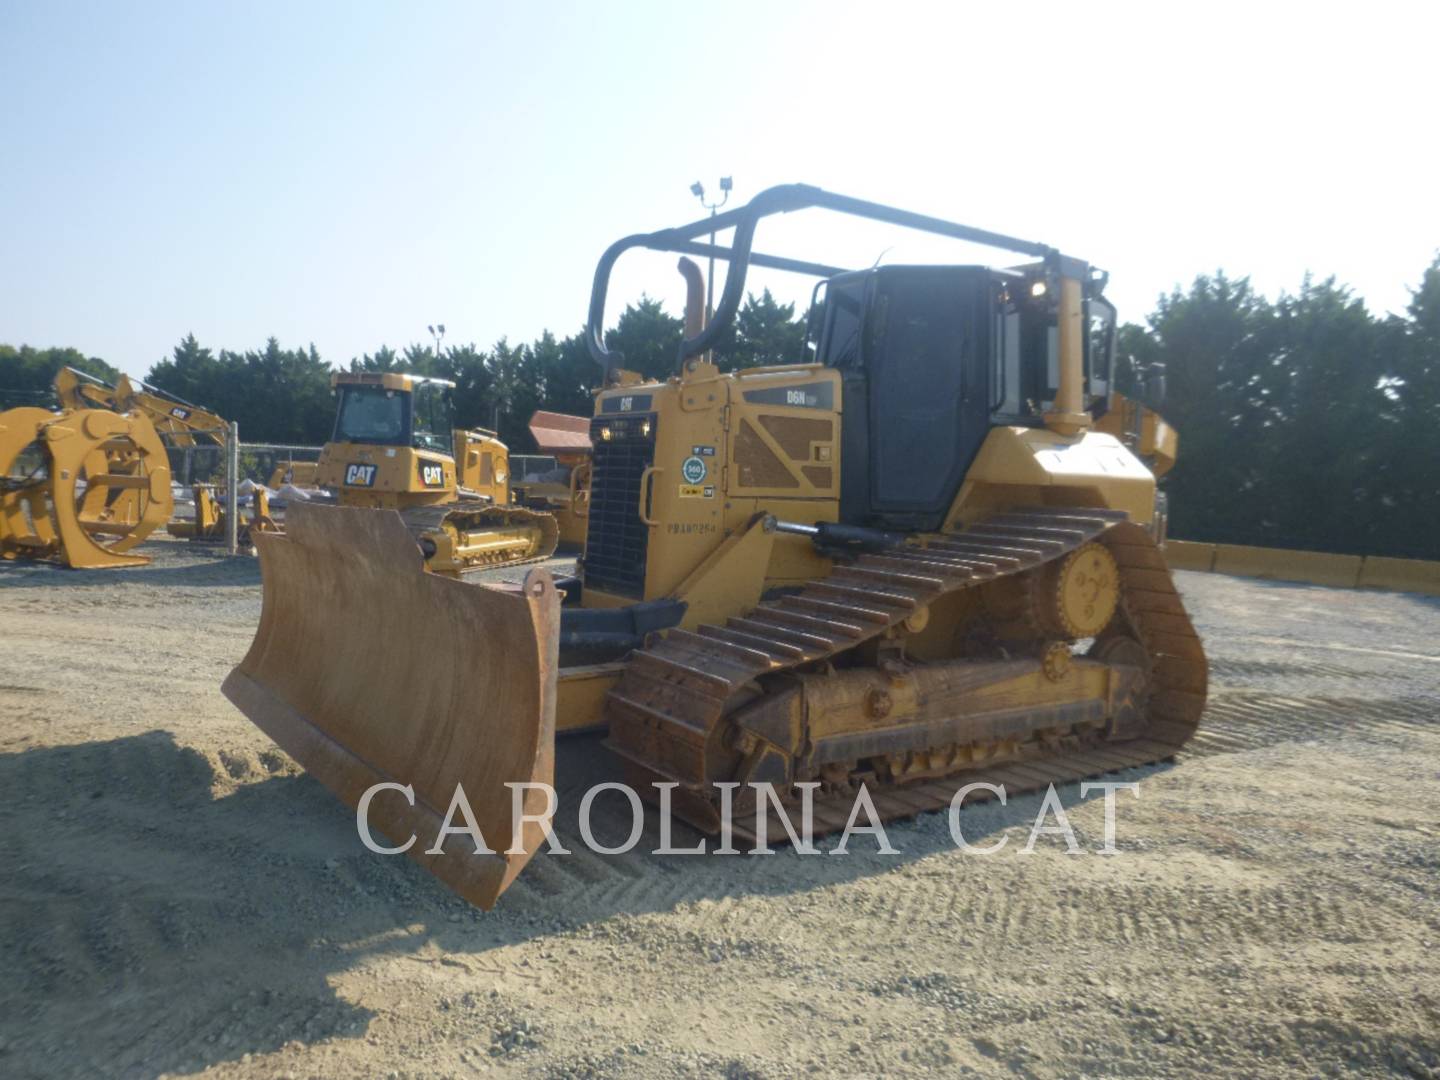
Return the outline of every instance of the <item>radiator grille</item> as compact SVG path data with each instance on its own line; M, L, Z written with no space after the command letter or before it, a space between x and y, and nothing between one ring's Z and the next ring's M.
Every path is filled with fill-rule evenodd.
M593 448L590 501L584 571L585 586L605 592L639 598L643 596L649 530L640 520L638 510L641 476L653 462L657 420L653 414L618 418L600 417L593 420L590 433ZM606 428L610 433L608 440L602 436Z
M831 466L822 466L804 465L801 469L807 480L815 487L819 489L830 489L833 485L833 475Z
M759 417L761 423L789 457L797 461L809 461L811 457L811 442L827 443L833 441L833 423L827 419L814 419L766 414Z

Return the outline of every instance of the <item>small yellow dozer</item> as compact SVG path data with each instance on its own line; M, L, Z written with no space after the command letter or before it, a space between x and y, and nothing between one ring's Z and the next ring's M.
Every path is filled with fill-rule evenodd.
M862 791L885 820L940 809L976 781L1024 791L1171 757L1195 732L1206 700L1207 660L1156 541L1156 476L1122 439L1095 428L1111 404L1116 309L1104 297L1105 276L1053 248L799 185L768 189L743 208L612 244L596 271L585 340L605 376L594 407L588 533L577 580L557 584L535 571L515 593L424 576L414 541L397 515L299 506L288 536L257 538L266 595L255 643L223 687L239 707L353 808L377 780L405 789L371 791L369 820L463 895L488 907L536 848L539 825L514 840L509 785L549 779L555 732L604 726L625 778L645 797L663 801L700 830L723 833L727 804L734 836L755 839L767 789L792 806L810 799L817 833L844 829ZM603 343L606 292L614 261L633 247L713 257L731 264L714 320L707 325L704 282L693 261L680 259L688 287L685 336L670 379L644 381ZM828 209L1029 256L1021 266L882 266L852 271L751 250L757 224L768 216L811 208ZM749 264L820 276L804 353L793 364L725 372L709 356L736 319ZM460 783L493 855L477 856L467 835L428 854ZM702 243L734 231L729 248Z
M331 382L339 398L333 438L323 447L314 476L316 483L336 491L341 506L398 510L423 552L430 572L451 576L500 565L546 558L556 551L559 527L551 514L512 503L508 449L493 432L452 427L451 381L409 374L387 373L336 373Z

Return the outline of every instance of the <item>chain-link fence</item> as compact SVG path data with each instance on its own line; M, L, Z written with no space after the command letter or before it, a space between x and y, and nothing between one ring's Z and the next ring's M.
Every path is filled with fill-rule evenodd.
M262 484L278 495L286 485L302 489L314 486L314 473L322 447L281 444L243 443L239 443L238 464L240 482L247 480Z
M315 469L322 448L317 446L239 442L237 424L227 430L197 432L193 446L167 446L175 504L175 518L194 522L197 513L196 488L207 488L221 504L226 516L226 546L232 554L238 549L239 522L250 520L262 491L267 501L270 518L281 523L288 503L307 496L307 489L313 489Z

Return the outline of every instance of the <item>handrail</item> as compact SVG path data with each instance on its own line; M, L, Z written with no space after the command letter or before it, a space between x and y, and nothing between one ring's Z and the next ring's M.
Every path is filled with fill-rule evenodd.
M607 383L623 362L623 355L604 344L604 315L611 272L620 255L635 248L709 257L731 264L721 299L711 321L697 334L683 339L679 351L680 361L709 351L729 328L742 302L748 266L753 265L826 278L847 272L841 268L753 251L754 232L761 218L808 208L821 208L1052 261L1060 257L1058 251L1046 245L826 191L808 184L779 185L762 191L742 207L670 229L629 235L613 243L601 256L594 275L585 339L590 356L602 367ZM735 229L730 247L697 242L697 237Z

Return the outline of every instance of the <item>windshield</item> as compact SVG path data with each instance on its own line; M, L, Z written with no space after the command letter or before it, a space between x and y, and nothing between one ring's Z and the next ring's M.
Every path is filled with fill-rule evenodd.
M414 389L414 420L413 445L417 448L450 453L453 426L450 387L435 383L422 383Z
M864 318L864 296L865 282L862 278L843 282L836 279L826 283L822 318L824 327L816 359L828 366L838 368L859 368L861 363L860 350L861 331Z
M362 443L404 444L407 424L406 409L406 395L396 390L375 386L346 386L341 388L341 401L335 429L335 441Z
M1088 394L1097 398L1108 397L1113 370L1116 310L1107 299L1098 296L1085 301L1085 313L1088 330L1084 359Z

